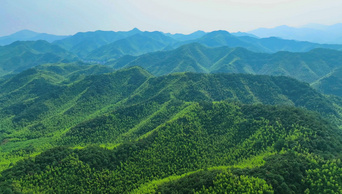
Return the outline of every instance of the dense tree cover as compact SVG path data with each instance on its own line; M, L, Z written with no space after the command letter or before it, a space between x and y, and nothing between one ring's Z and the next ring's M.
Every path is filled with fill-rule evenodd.
M153 77L141 68L135 67L118 71L113 73L88 76L82 77L87 74L98 74L108 69L97 67L75 71L70 67L66 66L61 69L52 66L28 70L19 75L12 78L3 84L5 93L0 97L1 104L0 109L1 124L3 129L16 129L15 133L9 131L8 139L34 139L38 137L45 137L54 136L56 129L60 131L76 125L84 121L123 106L127 106L141 103L147 100L152 100L161 105L173 99L188 101L209 101L232 100L248 103L279 104L293 105L317 111L325 116L337 117L336 108L329 99L311 89L308 85L286 77L276 77L235 74L231 75L223 74L210 75L189 73L182 73L159 77ZM65 80L59 83L55 80ZM56 73L45 73L51 71ZM50 90L45 91L46 87ZM74 71L74 73L65 74Z
M80 57L82 58L86 57L89 53L96 49L119 40L123 39L141 32L141 31L137 29L133 29L133 30L125 32L121 31L117 32L109 31L100 31L100 30L93 32L80 32L61 40L54 41L54 44L58 45L63 48L74 53Z
M109 62L106 64L117 69L133 66L140 66L153 74L158 76L176 72L219 73L241 73L289 76L305 82L311 83L330 75L337 68L342 68L342 58L341 51L322 49L317 49L302 53L280 52L272 54L260 53L253 52L244 48L218 47L211 48L197 43L194 43L185 45L174 50L150 53L136 57L124 57L114 61ZM338 86L338 84L333 85Z
M244 175L238 176L233 175L231 172L227 171L222 173L221 173L216 176L213 182L213 186L208 188L203 187L203 189L195 193L201 194L202 193L249 193L253 194L264 193L273 193L273 191L272 187L267 184L264 180L257 178L245 176Z
M73 52L83 59L91 60L95 60L99 62L104 62L107 60L112 59L129 54L133 55L137 55L148 52L174 49L186 44L193 43L199 43L211 47L229 46L230 47L240 47L258 52L267 52L272 53L280 51L301 52L306 52L316 48L325 48L341 50L341 45L318 44L314 43L280 39L275 37L269 38L261 38L246 36L236 36L225 31L215 31L208 33L201 32L188 35L174 34L176 35L165 34L161 32L143 32L137 29L133 29L133 30L125 32L100 31L79 33L61 40L55 41L54 43L69 51ZM150 44L145 44L147 42Z
M331 73L323 77L310 85L312 85L312 87L325 94L334 95L341 97L342 97L342 68L337 68L339 69L336 69Z
M18 41L6 46L0 46L0 76L12 73L19 73L29 68L48 63L71 62L79 59L73 54L63 49L56 45L51 44L45 41L40 40L38 41Z
M173 44L177 42L177 41L170 37L166 36L160 32L141 32L128 37L114 42L103 46L99 48L92 51L86 58L89 60L105 61L117 59L126 55L131 55L136 56L147 53L162 50Z
M308 189L317 189L307 186L310 179L318 169L325 173L322 162L329 161L334 162L334 158L338 157L337 150L341 149L341 133L329 124L325 122L317 115L301 109L258 105L242 105L234 103L222 102L209 103L201 102L187 106L170 120L154 128L150 132L138 139L121 144L111 150L98 147L88 147L81 149L72 149L65 147L60 147L49 150L35 157L19 162L10 169L2 172L3 191L9 188L14 191L25 192L62 191L66 189L72 193L80 193L90 191L121 193L130 191L134 192L142 185L154 180L162 179L174 175L179 175L200 169L204 169L217 166L228 166L238 164L247 159L269 152L280 153L265 159L263 166L240 170L234 169L214 175L204 173L203 183L193 187L189 183L189 189L201 192L211 191L218 192L222 189L233 188L239 191L249 191L252 187L258 190L280 193L300 193ZM125 109L125 115L128 110L134 113L135 109ZM332 176L335 181L339 182L338 177ZM285 115L293 115L289 119Z
M325 164L335 163L338 170L341 146L341 133L331 120L340 120L341 101L337 98L327 97L317 92L306 84L287 77L279 77L236 74L212 74L180 73L157 77L153 76L141 68L134 67L113 72L105 67L82 64L43 65L23 72L18 76L14 76L1 83L6 92L0 93L0 142L1 192L31 193L69 191L73 193L95 192L112 193L137 192L141 191L162 192L176 188L181 192L217 192L221 189L234 188L248 191L255 184L255 189L278 193L299 193L324 190L338 191L340 182L337 175L331 175L322 186L315 176L327 172ZM194 181L198 173L203 177L198 183L183 187L187 181ZM49 87L49 91L40 93L39 86ZM247 168L233 168L244 163ZM220 170L211 170L218 166L225 166ZM146 185L157 182L151 189ZM197 173L200 169L208 169Z

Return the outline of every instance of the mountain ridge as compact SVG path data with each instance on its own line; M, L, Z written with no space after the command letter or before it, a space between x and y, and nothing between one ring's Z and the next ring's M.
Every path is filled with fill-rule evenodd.
M341 61L341 51L325 49L316 49L303 53L294 53L285 51L279 52L273 54L253 52L243 48L217 47L212 48L196 43L191 43L169 51L162 51L150 53L136 57L130 57L126 56L115 61L109 62L105 64L118 69L131 66L141 66L155 75L164 75L169 73L186 71L204 73L216 73L220 72L233 73L247 73L273 75L284 75L293 77L297 79L311 83L331 72L336 68L342 66Z
M42 33L38 33L33 31L27 30L22 30L20 31L19 31L10 35L0 37L0 46L3 46L8 45L16 41L29 41L44 40L51 43L57 40L60 40L68 37L69 36L51 35L53 34Z

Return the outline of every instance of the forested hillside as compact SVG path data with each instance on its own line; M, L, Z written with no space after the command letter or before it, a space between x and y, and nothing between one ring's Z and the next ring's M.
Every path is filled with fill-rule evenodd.
M340 163L334 159L340 157L341 141L341 135L339 131L314 114L295 108L258 105L242 105L234 103L221 102L217 103L190 103L171 119L156 127L150 126L151 131L132 141L121 144L112 149L101 148L92 146L81 149L72 149L64 147L57 147L42 153L33 159L28 159L18 163L10 169L2 172L2 188L18 192L62 192L66 190L71 193L78 193L93 191L106 193L111 192L115 193L132 192L136 193L161 191L165 193L178 190L182 193L214 191L219 192L233 187L235 191L260 191L282 193L302 193L306 191L318 192L339 189L340 180L337 176L341 169ZM327 168L333 169L326 179L318 181L314 175ZM96 130L99 138L107 138L106 134L101 135L101 130ZM83 125L82 129L88 126L93 129L93 124L89 123ZM88 133L89 140L94 141L93 136ZM118 114L110 118L118 118L123 117ZM131 114L127 110L122 114ZM80 140L86 137L81 135ZM326 187L320 184L331 185Z
M325 94L334 95L341 97L342 97L342 68L337 68L332 72L313 83L311 84L313 88L318 89L316 90L320 91Z
M316 49L309 52L302 53L280 52L273 54L257 53L241 48L216 47L214 48L207 47L197 43L185 45L175 50L160 52L150 53L136 57L123 57L115 61L106 64L117 69L132 66L141 66L155 75L163 75L176 72L187 72L185 71L204 73L244 73L255 74L278 75L288 76L310 83L319 79L334 71L335 68L342 67L342 58L341 51L330 50L326 49Z
M135 30L127 31L106 31L80 32L68 37L48 36L50 43L44 40L32 41L18 41L0 48L0 193L184 193L279 193L283 194L312 193L342 193L342 92L341 88L342 56L341 45L320 44L275 38L259 38L247 33L230 33L222 30L210 32L199 31L189 34L175 34ZM24 32L22 36L13 35L11 40L33 36L37 33Z
M78 58L73 54L63 49L58 46L51 44L45 41L18 41L8 45L4 46L0 46L0 76L3 76L7 74L14 73L18 73L29 68L39 65L48 63L71 62L78 60Z
M232 48L239 47L247 49L255 52L270 53L275 53L280 51L299 52L307 52L313 49L320 48L339 50L342 50L342 46L334 44L320 44L308 42L282 39L273 37L269 38L258 38L248 34L239 33L231 33L222 30L205 33L200 31L188 35L180 34L167 34L156 31L151 32L147 31L141 31L135 28L135 29L128 31L120 31L116 32L112 31L100 31L79 33L61 40L54 41L53 43L75 54L79 57L87 61L106 62L116 59L122 56L129 55L137 56L149 52L176 49L183 45L194 43L198 43L210 47L218 47L227 46Z
M178 73L156 77L140 67L133 67L116 71L106 66L72 63L68 63L37 66L4 80L0 84L3 89L0 94L0 113L1 171L0 184L1 192L28 193L60 192L79 193L91 192L106 193L169 193L175 191L182 193L192 193L221 192L228 189L237 192L297 193L338 191L342 182L338 175L341 169L340 157L341 149L340 113L342 101L337 98L326 97L313 89L307 84L288 77L279 77L262 75ZM324 174L326 178L318 179L318 174Z
M171 38L164 35L160 32L142 32L131 36L114 42L103 46L91 52L86 58L89 60L105 61L112 60L119 58L126 55L132 55L136 56L147 53L157 51L163 50L169 46L177 42L177 41Z

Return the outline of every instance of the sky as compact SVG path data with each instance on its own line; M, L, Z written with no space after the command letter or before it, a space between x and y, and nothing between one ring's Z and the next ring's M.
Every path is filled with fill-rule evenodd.
M190 33L198 30L202 30L207 32L215 30L226 30L230 32L235 32L240 31L244 32L263 27L270 28L282 25L294 26L295 27L313 23L328 25L342 23L342 0L0 0L0 36L5 36L24 29L41 32L59 35L70 35L80 32L100 30L113 31L127 31L136 28L145 31L160 31L174 33Z

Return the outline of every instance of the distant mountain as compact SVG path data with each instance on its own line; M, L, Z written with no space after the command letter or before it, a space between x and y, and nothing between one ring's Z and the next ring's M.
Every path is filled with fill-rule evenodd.
M298 27L280 26L273 28L260 28L249 32L247 32L263 38L270 37L277 37L285 39L304 41L314 42L324 44L342 44L342 24L337 24L329 26L325 25L311 24L310 25L306 25L302 27Z
M74 53L81 58L87 61L98 62L102 63L105 61L118 58L125 55L140 55L149 52L164 50L171 50L183 45L196 42L211 47L227 46L232 47L242 47L257 52L265 52L272 53L280 51L301 52L305 52L317 48L327 48L339 50L342 50L342 45L337 45L321 44L282 39L280 38L259 38L247 33L239 33L231 34L226 31L215 31L208 33L202 31L198 31L188 35L178 34L167 34L159 32L142 32L138 29L134 29L127 32L100 31L80 33L62 40L56 41L54 43L69 51Z
M240 37L238 36L247 36L255 38L260 38L252 34L244 32L234 32L236 33L231 33L232 35Z
M88 60L102 61L106 61L110 59L116 59L121 57L125 55L131 55L135 56L140 55L151 52L158 51L162 50L173 44L177 42L172 38L168 37L164 35L160 32L143 32L117 41L106 45L92 51L86 58Z
M182 42L181 44L192 42L196 42L212 47L224 46L235 47L241 47L257 52L265 52L272 53L280 51L301 52L306 52L313 49L318 48L327 48L331 49L342 50L342 45L338 45L320 44L300 41L288 40L273 37L269 38L257 38L246 36L235 36L226 31L214 31L209 33L198 39L186 42Z
M69 37L67 36L63 36L53 35L45 33L39 33L28 30L23 30L7 36L0 37L0 46L7 45L12 43L16 41L29 41L44 40L51 43L52 42L54 41L63 39Z
M110 31L106 31L84 32L80 32L74 35L69 37L62 40L55 41L54 44L56 44L63 48L76 54L80 57L86 57L89 53L98 48L105 45L116 41L122 39L126 38L135 34L138 34L142 32L136 28L132 30L127 32L120 31L118 32Z
M173 38L174 39L180 41L187 41L197 39L205 35L207 33L203 31L197 31L195 32L194 32L190 34L182 34L178 33L174 34L166 33L164 34L166 35Z
M272 54L252 52L246 49L240 48L219 47L213 48L207 47L197 43L194 43L182 46L177 49L169 51L150 53L137 57L124 57L112 62L106 64L117 69L133 66L141 66L155 75L163 75L176 72L190 72L213 73L218 72L241 73L257 74L280 75L290 76L309 83L313 82L328 74L338 67L342 67L342 52L340 51L325 49L316 49L309 52L303 53L280 52Z
M9 45L3 46L0 47L0 76L12 73L18 73L29 68L39 65L47 63L70 62L74 61L79 59L75 55L67 51L56 45L54 45L45 41L40 40L38 41L18 41L13 43Z

